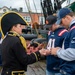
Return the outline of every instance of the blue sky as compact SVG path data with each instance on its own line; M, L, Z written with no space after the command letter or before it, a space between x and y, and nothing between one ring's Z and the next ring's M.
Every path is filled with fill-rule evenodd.
M4 6L10 7L11 5L12 8L16 8L19 9L19 7L23 7L23 11L27 11L27 7L25 1L26 0L0 0L0 8ZM30 4L31 9L34 13L35 12L35 8L33 2L34 1L35 4L38 12L41 12L40 0L33 0L29 0ZM27 1L28 1L28 0L27 0Z

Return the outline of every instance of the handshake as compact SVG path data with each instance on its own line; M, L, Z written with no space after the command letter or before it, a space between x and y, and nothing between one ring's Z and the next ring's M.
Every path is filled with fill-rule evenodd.
M39 50L40 54L43 55L47 56L48 55L57 55L57 51L61 49L58 47L54 47L56 48L51 48L50 50L46 49L43 49Z

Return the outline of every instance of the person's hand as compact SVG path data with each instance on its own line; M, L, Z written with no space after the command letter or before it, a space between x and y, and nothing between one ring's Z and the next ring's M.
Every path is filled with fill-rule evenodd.
M56 48L51 48L51 55L57 55L57 51L61 48L59 47L54 47Z
M44 49L43 49L39 50L39 51L41 55L45 55L46 54Z
M50 50L46 49L43 49L39 50L39 51L41 55L46 55L44 56L50 55Z
M28 50L30 48L30 44L28 44L27 47Z

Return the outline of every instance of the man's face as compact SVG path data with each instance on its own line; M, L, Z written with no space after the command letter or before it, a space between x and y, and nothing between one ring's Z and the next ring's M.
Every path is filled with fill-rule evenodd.
M18 34L22 34L22 29L25 29L25 25L17 24L18 25L14 26L14 31L18 33Z
M53 24L51 28L51 31L54 31L56 28L56 24Z
M62 17L61 24L61 25L65 27L67 30L69 27L70 22L68 17L66 15L63 19Z

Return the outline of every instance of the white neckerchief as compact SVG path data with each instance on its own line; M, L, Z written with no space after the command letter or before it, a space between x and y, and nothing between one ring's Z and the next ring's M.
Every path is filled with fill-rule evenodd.
M3 37L5 38L1 38L0 43L1 45L2 42L6 37L8 33L8 31L5 36Z
M74 22L75 24L75 18L73 20L72 18L72 22L71 20L70 27Z

